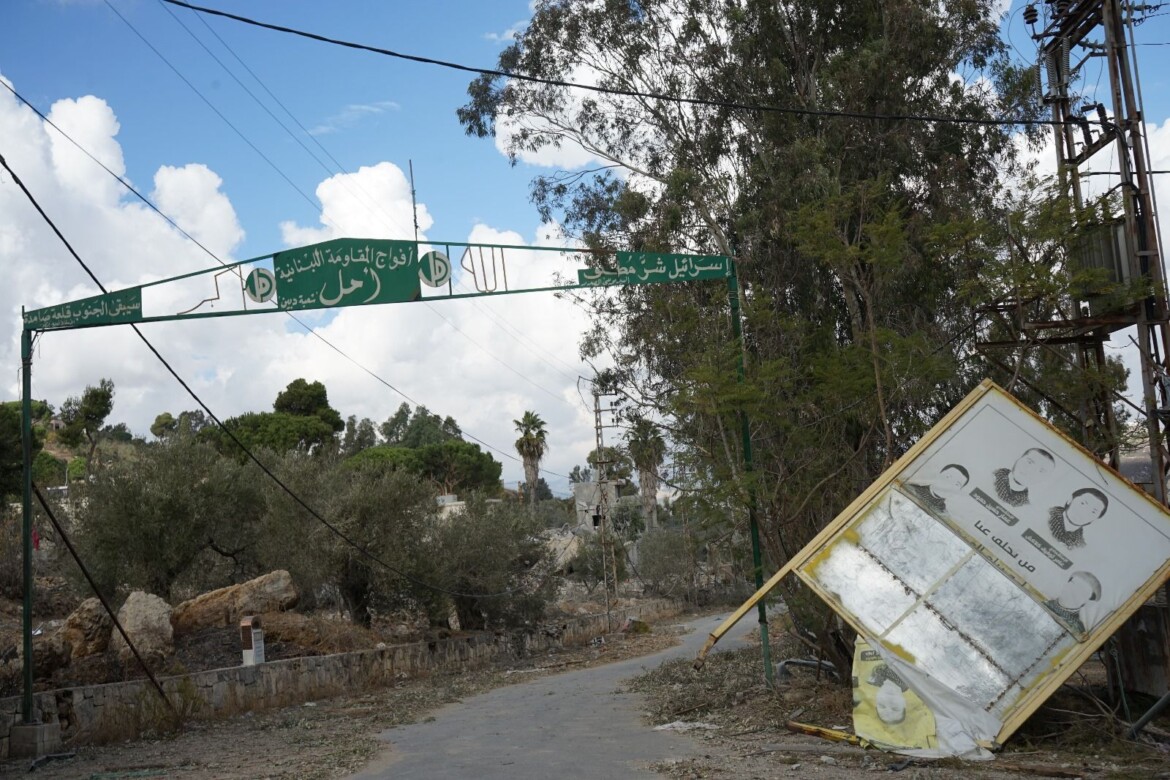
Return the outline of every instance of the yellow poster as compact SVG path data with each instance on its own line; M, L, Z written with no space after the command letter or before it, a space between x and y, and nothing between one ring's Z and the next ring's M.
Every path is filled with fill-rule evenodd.
M936 721L930 709L893 671L863 638L856 639L852 678L854 731L857 735L881 748L893 750L934 749L938 747Z

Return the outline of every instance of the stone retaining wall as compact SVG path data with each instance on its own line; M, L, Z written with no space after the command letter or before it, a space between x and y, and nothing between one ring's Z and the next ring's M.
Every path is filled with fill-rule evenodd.
M310 656L163 678L159 681L184 717L209 718L229 717L244 712L277 708L357 690L373 688L408 678L480 668L499 658L521 657L553 648L583 644L607 632L607 615L599 614L557 620L555 630L475 634L470 636L323 656ZM60 689L35 694L35 705L46 723L58 722L67 747L135 738L169 721L170 715L148 679L118 683ZM628 616L652 621L677 615L681 607L670 601L654 601L613 612L615 631ZM21 721L21 697L0 698L0 760L8 757L9 728Z

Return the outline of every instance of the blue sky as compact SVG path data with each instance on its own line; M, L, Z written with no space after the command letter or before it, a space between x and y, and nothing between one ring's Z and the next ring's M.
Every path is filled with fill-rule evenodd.
M17 33L6 40L2 72L43 112L60 97L93 94L107 100L118 116L130 180L148 182L159 165L205 164L221 176L247 234L240 256L256 255L283 248L278 223L289 218L313 224L318 211L237 134L147 43L151 45L311 199L317 182L333 172L334 164L267 95L266 86L347 172L385 160L405 169L413 159L418 195L432 213L444 215L436 238L463 238L477 220L494 225L529 225L534 219L526 192L531 170L513 169L488 141L467 138L455 118L470 79L468 74L340 48L144 0L116 0L113 5L126 21L100 1L9 0L5 5L6 28ZM494 65L507 30L528 16L527 1L396 3L346 1L335 3L252 2L210 4L262 20L390 49L487 66ZM296 134L290 137L199 43L203 43ZM236 59L237 55L264 84L260 87ZM325 168L298 144L298 140L324 160ZM47 55L65 49L69 56Z
M413 160L423 233L431 239L528 244L545 241L528 195L528 181L547 164L576 163L569 150L512 166L492 141L466 137L454 114L465 100L469 74L344 49L193 13L152 0L5 0L0 7L0 76L225 259L241 260L337 234L409 239L413 231L405 173ZM278 391L298 376L324 381L340 413L384 421L404 399L368 374L365 368L495 447L509 485L523 477L518 463L508 458L516 435L510 422L532 408L549 422L548 482L564 494L567 473L593 446L591 399L577 378L593 374L575 355L587 317L570 303L536 295L418 307L376 307L308 317L331 342L351 355L360 367L277 316L149 326L147 334L220 416L268 408ZM0 89L0 150L94 269L113 288L211 266L207 258L146 212L92 163L79 156ZM205 0L208 5L277 24L413 54L491 68L508 35L531 14L526 0L442 0L426 3L343 0L316 2ZM33 394L56 403L109 375L119 388L113 418L144 434L157 413L195 407L124 328L47 335L40 341ZM5 338L0 343L0 365L9 366L0 396L17 397L19 310L72 300L97 292L7 180L0 175L0 264L13 270L0 298ZM1169 55L1170 43L1170 15L1162 14L1138 27L1142 78L1156 169L1170 169ZM1016 3L1008 11L1006 28L1024 58L1034 56ZM1085 82L1104 90L1099 58L1086 65ZM286 131L234 79L239 78L292 133ZM1158 179L1169 204L1168 176Z

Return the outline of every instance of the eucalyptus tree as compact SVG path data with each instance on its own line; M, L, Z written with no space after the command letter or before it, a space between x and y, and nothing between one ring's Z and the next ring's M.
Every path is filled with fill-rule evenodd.
M657 527L657 492L659 484L659 468L663 462L666 450L666 444L657 426L647 418L637 418L627 434L627 449L637 471L641 501L642 515L647 529Z
M525 474L525 480L529 488L530 505L535 511L536 491L539 474L539 464L548 450L546 424L539 415L531 411L525 411L521 419L513 421L515 426L520 435L515 444L516 449L522 460Z
M766 547L776 563L789 557L968 390L984 369L972 355L981 271L1005 252L1005 237L985 229L999 218L1005 175L1019 168L1017 127L999 123L1004 116L1039 116L1033 68L1016 66L999 34L999 4L991 0L883 0L873 3L772 0L608 0L592 3L541 0L525 30L500 55L499 70L536 77L540 82L484 76L475 80L459 116L470 135L494 136L513 158L538 161L572 148L588 165L535 178L531 192L539 211L590 249L719 253L736 257L746 338L741 352L727 325L727 292L711 283L620 288L590 302L596 320L582 347L585 355L613 354L611 381L670 421L672 438L700 488L734 508L732 526L743 524L751 491L758 497ZM751 418L757 468L749 480L743 467L737 413ZM796 619L820 629L827 621L801 609L799 594L789 593ZM607 92L587 92L563 86L566 81L590 82ZM746 383L736 384L736 362L746 360Z

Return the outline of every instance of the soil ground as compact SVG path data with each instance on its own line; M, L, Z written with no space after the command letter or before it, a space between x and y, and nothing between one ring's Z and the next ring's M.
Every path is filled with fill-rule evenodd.
M859 778L876 771L898 771L903 778L1002 778L1030 776L1120 780L1131 778L1170 778L1170 716L1156 719L1149 734L1136 741L1126 740L1119 707L1107 705L1105 692L1091 681L1104 678L1103 670L1088 665L1042 707L991 761L919 760L795 733L785 728L788 720L851 732L852 697L850 689L807 668L794 667L770 690L761 683L762 656L758 646L712 656L699 674L688 660L668 662L632 681L631 688L647 696L648 721L657 724L681 721L693 725L690 733L705 744L699 756L657 765L657 770L673 778L771 778L790 777ZM773 648L773 659L790 658L802 651L799 645L781 640ZM1128 702L1135 720L1154 700Z
M1170 716L1156 719L1148 736L1134 742L1122 738L1121 706L1112 706L1096 684L1102 670L1088 667L1038 711L991 762L919 761L790 732L784 726L790 719L825 727L850 727L851 695L847 688L799 667L770 690L760 682L761 656L757 647L712 655L701 673L693 672L690 658L667 662L623 684L645 698L641 707L647 728L681 721L695 750L651 767L669 778L816 778L856 780L884 770L920 780L1003 780L1030 776L1120 780L1131 778L1170 778ZM71 756L40 763L35 776L61 778L174 778L241 780L245 778L342 778L367 767L385 746L376 735L394 727L432 719L431 712L494 688L653 653L677 644L681 627L663 624L646 635L609 635L604 645L577 648L509 662L477 672L404 681L397 686L224 721L189 723L180 733L155 735L135 742L79 749ZM28 772L29 760L0 763L0 778ZM777 637L773 657L786 658L800 650ZM1151 702L1129 701L1134 718Z
M39 763L34 776L79 780L83 778L180 778L194 780L240 780L255 778L340 778L356 772L376 756L384 746L375 736L386 729L416 721L442 706L500 686L531 680L538 677L653 653L678 643L678 629L662 624L648 634L608 634L603 644L563 650L498 664L492 668L468 673L402 681L397 686L228 720L191 722L180 732L120 744L78 748L73 755ZM0 778L28 772L30 760L0 762Z

